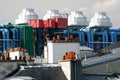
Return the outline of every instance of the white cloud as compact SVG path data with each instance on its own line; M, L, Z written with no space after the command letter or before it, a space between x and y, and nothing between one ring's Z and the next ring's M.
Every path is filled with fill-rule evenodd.
M120 7L120 3L119 5L120 1L120 0L106 0L102 2L98 2L94 4L91 8L93 8L93 12L100 12L100 11L104 12L102 11L107 12L107 14L111 19L111 20L113 23L113 27L120 27L120 23L119 25L120 19L119 13Z
M105 10L109 11L114 9L118 7L119 7L120 0L106 0L102 2L98 2L96 3L92 6L93 10L97 11L100 10L107 11Z
M102 1L99 1L95 3L90 6L86 6L82 8L85 13L87 13L88 17L91 18L94 14L96 12L106 12L108 17L110 17L111 20L113 24L113 27L120 27L120 17L119 13L120 9L120 3L119 5L120 1L120 0L106 0Z

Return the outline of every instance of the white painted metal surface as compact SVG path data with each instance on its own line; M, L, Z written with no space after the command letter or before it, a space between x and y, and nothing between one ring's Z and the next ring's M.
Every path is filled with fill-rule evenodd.
M33 19L31 20L38 19L38 15L34 12L34 9L28 8L27 9L23 9L21 13L19 14L18 19L16 19L15 23L17 24L21 24L29 22L27 21L29 20Z
M62 16L59 12L58 10L48 10L44 17L43 16L43 20L51 19L52 18L62 18Z
M48 41L48 63L58 63L59 61L63 59L63 55L67 52L73 51L74 52L77 54L79 54L80 50L79 52L79 43L77 42L56 42Z
M71 12L71 13L68 18L68 23L69 27L71 25L78 25L81 26L79 25L85 26L89 25L88 24L87 18L84 16L82 11L75 11Z
M95 13L95 14L92 18L89 24L89 26L94 27L94 26L101 27L101 26L104 27L111 27L112 25L111 21L110 23L110 18L107 16L105 12L99 12Z

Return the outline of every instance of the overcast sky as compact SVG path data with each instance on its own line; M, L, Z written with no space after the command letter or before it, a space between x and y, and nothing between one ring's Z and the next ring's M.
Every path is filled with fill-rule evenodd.
M34 8L36 13L38 14L40 19L42 19L44 15L45 15L47 10L56 9L62 11L70 12L71 11L83 11L83 13L87 18L89 22L92 16L93 16L95 12L106 12L108 17L110 17L112 22L113 22L113 27L120 27L120 0L0 0L0 23L10 22L14 23L15 19L16 19L23 8Z

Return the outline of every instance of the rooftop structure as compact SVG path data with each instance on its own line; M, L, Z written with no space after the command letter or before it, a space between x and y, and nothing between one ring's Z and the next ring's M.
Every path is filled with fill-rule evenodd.
M48 50L46 51L49 51L45 54L47 54L46 57L48 61L48 63L58 63L60 59L61 61L63 57L63 55L67 52L72 51L76 53L77 54L79 54L79 43L77 42L71 42L61 41L51 42L53 41L49 41L47 42L48 46Z
M62 18L62 16L59 12L58 10L48 10L44 17L43 16L43 20L51 19L52 18Z
M69 26L73 25L82 26L87 26L88 24L87 18L85 17L82 11L75 11L71 12L71 13L68 18L68 24Z
M18 19L15 20L15 24L23 24L28 22L28 20L31 20L38 19L38 15L34 12L34 9L28 8L27 9L23 9L21 13L19 14Z
M106 12L98 12L96 13L95 13L93 17L92 17L90 22L89 25L91 27L97 27L95 26L100 27L111 27L112 26L112 22L110 22L110 18L106 15Z

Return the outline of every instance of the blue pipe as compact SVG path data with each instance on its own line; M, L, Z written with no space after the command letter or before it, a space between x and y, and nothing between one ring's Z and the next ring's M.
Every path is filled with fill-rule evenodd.
M104 37L106 37L103 31L102 36L102 42L106 42L106 38ZM106 43L103 43L102 46L102 48L105 48L106 47Z
M16 46L14 47L19 47L18 43L19 43L18 39L19 41L19 36L18 38L19 34L18 36L19 32L18 29L15 28L16 33L16 37L17 41L15 41L16 43L15 42Z
M2 47L3 45L2 50L2 56L4 53L4 51L7 51L9 47L9 41L8 40L6 41L5 39L9 39L9 33L7 29L0 29L0 30L2 33L3 38L1 39L4 39L3 42Z
M24 47L23 44L23 38L24 34L23 36L24 32L23 30L19 28L18 31L18 38L20 41L18 43L19 48L20 47Z
M108 39L108 32L105 32L105 38L106 40L104 41L109 42ZM109 46L108 45L108 43L106 43L105 47Z
M84 46L85 44L85 43L84 39L85 41L84 36L85 36L83 30L81 33L81 38L82 44L80 45Z
M6 34L5 37L6 35L6 39L9 39L9 30L8 29L4 29L4 30ZM6 43L6 52L8 50L10 43L10 41L9 40L5 41Z
M109 35L110 33L110 38L111 42L115 42L115 32L110 32Z
M102 44L102 48L103 48L107 47L108 43L107 45L108 40L108 36L107 32L98 32L93 34L99 35L103 36L101 37L102 41L100 42L104 42Z
M118 42L117 37L117 35L120 35L120 32L116 32L115 35L115 42Z
M18 38L18 29L14 28L15 29L11 29L13 35L12 36L12 46L13 48L18 47L18 40L17 42Z
M87 31L88 43L88 47L93 48L94 48L94 44L90 42L93 42L94 41L94 37L92 29L90 28L88 32Z

